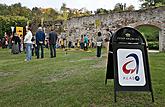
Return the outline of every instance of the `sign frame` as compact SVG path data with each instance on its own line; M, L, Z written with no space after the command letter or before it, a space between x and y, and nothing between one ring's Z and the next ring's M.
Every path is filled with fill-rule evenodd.
M121 91L125 92L126 91L147 91L151 92L152 100L153 103L154 101L153 90L152 88L150 72L149 64L148 59L148 53L145 39L144 38L140 32L139 32L135 29L129 27L126 27L119 29L111 39L112 43L110 43L111 47L109 47L109 53L108 58L107 69L105 85L107 83L107 79L114 79L114 98L115 102L117 102L116 98L117 94L117 92ZM125 86L120 85L119 80L118 62L118 54L117 50L120 49L140 50L142 56L141 61L143 61L144 68L143 66L144 72L143 70L145 77L145 84L144 86L136 85ZM110 59L111 57L111 60L108 60ZM141 63L140 61L139 63Z

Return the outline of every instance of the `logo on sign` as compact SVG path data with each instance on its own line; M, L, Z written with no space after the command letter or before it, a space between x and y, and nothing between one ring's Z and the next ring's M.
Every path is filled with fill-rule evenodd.
M118 49L117 52L117 58L118 68L118 72L119 84L122 86L144 86L146 84L145 75L143 59L143 55L141 50L137 49Z
M125 63L124 64L122 68L123 72L126 74L131 74L135 73L138 74L139 68L139 59L137 55L133 53L129 54L126 58L132 57L136 60L132 60L128 61ZM129 63L135 63L136 67L135 65L135 68L131 68L127 69L127 65L131 64ZM138 81L140 80L139 76L135 76L134 78L137 82ZM128 81L128 76L127 79ZM125 79L125 78L124 77L124 79ZM132 78L131 77L131 79L132 79Z

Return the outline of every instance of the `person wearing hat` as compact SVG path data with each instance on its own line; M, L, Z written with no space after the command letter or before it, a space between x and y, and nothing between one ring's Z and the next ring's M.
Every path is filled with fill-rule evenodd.
M36 33L35 37L36 35L36 42L37 48L36 49L37 59L39 59L39 58L40 48L41 50L41 58L44 58L44 51L43 46L45 42L45 34L42 30L42 27L39 27L37 32Z

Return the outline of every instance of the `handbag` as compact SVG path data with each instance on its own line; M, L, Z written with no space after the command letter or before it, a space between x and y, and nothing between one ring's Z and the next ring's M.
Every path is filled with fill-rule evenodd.
M101 46L102 44L102 42L97 42L97 46Z
M40 44L43 44L43 41L39 41Z

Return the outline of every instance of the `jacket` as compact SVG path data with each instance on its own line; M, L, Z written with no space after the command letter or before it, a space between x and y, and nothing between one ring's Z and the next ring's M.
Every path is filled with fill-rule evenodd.
M86 35L84 38L84 43L88 43L88 37Z
M45 42L45 33L42 31L37 31L36 36L36 44L40 44L39 43L44 44ZM41 42L42 42L43 43L41 43Z
M57 38L57 33L52 31L49 33L49 43L50 45L55 44L56 44L57 39L58 37Z

